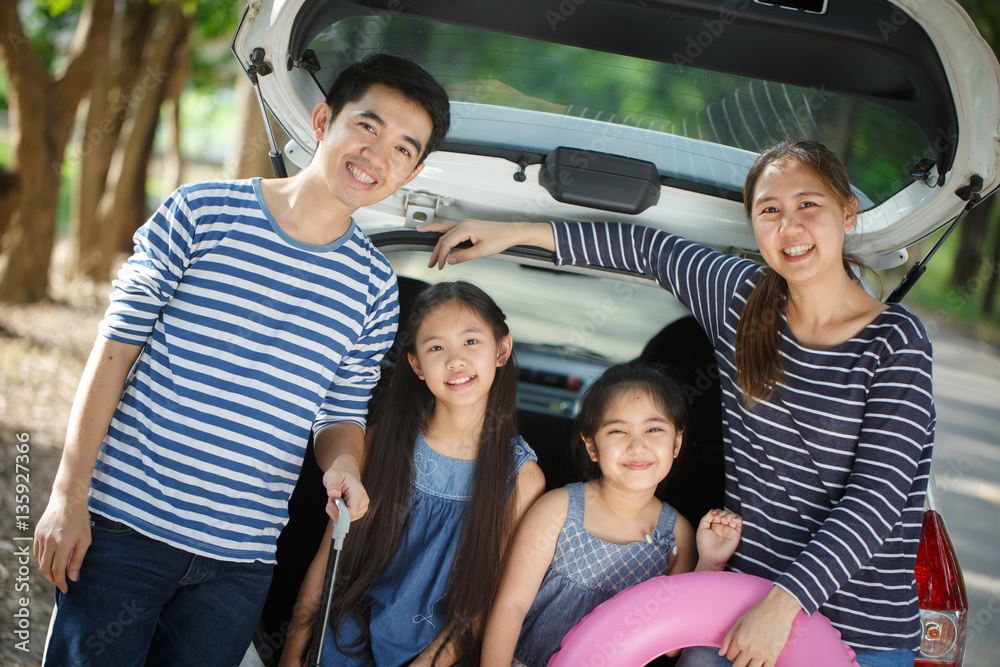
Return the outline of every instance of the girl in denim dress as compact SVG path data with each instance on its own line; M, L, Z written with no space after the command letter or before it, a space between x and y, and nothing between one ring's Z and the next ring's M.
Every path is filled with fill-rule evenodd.
M722 510L711 510L700 522L696 535L689 521L654 496L680 451L687 419L686 399L677 383L657 370L631 363L609 368L586 393L576 427L580 442L576 452L585 453L592 481L549 492L530 509L518 531L501 585L487 622L482 653L482 665L543 667L559 648L564 635L597 606L624 589L659 575L701 570L721 570L737 546L743 526L740 517Z
M341 557L343 578L336 585L322 658L323 666L376 665L383 667L478 664L483 622L498 588L510 540L524 512L544 492L544 479L533 452L516 432L516 374L505 316L488 295L469 283L438 283L420 292L397 339L401 352L377 421L370 431L362 480L372 502L367 515L352 526ZM303 583L281 665L300 665L319 599L330 541L328 534Z

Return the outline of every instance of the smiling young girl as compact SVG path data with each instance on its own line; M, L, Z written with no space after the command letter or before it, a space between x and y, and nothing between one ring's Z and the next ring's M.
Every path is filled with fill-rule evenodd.
M912 666L922 632L914 572L932 453L935 417L931 381L931 345L920 322L899 304L883 304L864 290L844 249L848 233L857 225L857 203L843 165L828 149L812 141L784 142L762 153L749 171L744 188L745 210L766 265L720 253L662 231L624 224L518 224L469 221L461 225L427 224L427 231L445 231L431 259L441 265L496 253L514 244L536 245L556 252L558 264L600 265L647 274L688 307L711 339L718 358L723 400L727 509L743 517L745 534L728 568L774 580L770 594L731 628L720 651L708 649L701 664L724 663L772 667L789 636L792 620L799 611L824 613L866 665ZM471 240L474 247L449 254L456 244Z
M498 586L510 539L524 511L544 492L544 479L532 450L516 433L516 371L505 316L489 296L468 282L433 284L418 295L397 340L402 350L377 422L371 432L362 479L372 501L367 516L351 527L342 556L344 580L338 582L322 658L323 665L442 666L477 663L482 624ZM326 539L307 576L282 658L282 665L296 665L310 638L309 618L318 605L330 539Z
M578 450L584 451L591 482L572 484L544 495L528 512L516 538L501 586L487 623L482 659L484 665L503 667L514 665L543 667L558 649L565 634L600 604L625 589L658 575L691 572L698 557L698 570L721 570L740 540L741 518L721 510L712 510L698 525L696 557L694 531L686 519L654 496L680 452L687 420L686 400L679 385L661 372L634 363L609 367L587 392L577 420Z

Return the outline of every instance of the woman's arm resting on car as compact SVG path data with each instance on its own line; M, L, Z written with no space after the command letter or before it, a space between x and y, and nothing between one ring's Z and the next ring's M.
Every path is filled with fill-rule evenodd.
M438 242L431 256L428 266L442 269L446 263L454 264L477 258L487 257L498 253L514 245L529 245L555 251L555 243L551 227L548 223L515 222L511 223L469 219L459 223L432 223L421 226L417 230L428 232L445 232ZM453 251L454 246L466 241L473 243L471 248Z

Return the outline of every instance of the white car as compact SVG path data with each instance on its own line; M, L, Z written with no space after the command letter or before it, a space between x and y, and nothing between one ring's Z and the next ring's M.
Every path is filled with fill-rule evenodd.
M485 288L507 313L516 345L522 434L537 451L550 488L575 479L568 455L569 426L588 383L611 363L640 358L674 366L683 377L699 418L691 447L666 499L691 518L723 502L719 391L711 347L685 308L642 275L554 266L551 253L525 247L439 272L425 268L437 235L417 233L415 227L434 220L622 220L666 230L734 254L755 257L757 250L741 206L743 178L758 151L782 138L819 139L844 159L863 209L850 248L878 269L906 262L907 248L953 220L1000 185L1000 65L955 0L526 0L442 2L438 0L253 0L233 40L233 53L258 85L263 103L291 138L283 153L295 164L307 164L315 147L310 112L343 67L377 51L406 56L420 63L444 85L452 102L452 131L417 179L381 203L357 212L355 219L392 264L400 280L401 309L423 283L467 278ZM961 572L930 485L917 568L924 632L920 665L962 665L967 604ZM324 522L318 472L307 467L292 502L290 523L279 543L279 567L255 644L263 662L274 665L290 609ZM898 301L908 282L889 297Z

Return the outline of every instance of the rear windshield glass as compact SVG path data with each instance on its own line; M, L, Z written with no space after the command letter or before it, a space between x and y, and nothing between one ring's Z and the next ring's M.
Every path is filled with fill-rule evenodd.
M424 66L445 86L453 102L461 103L451 137L458 135L466 142L545 153L562 144L651 159L665 176L738 191L755 153L781 139L809 137L823 142L843 158L864 205L866 199L877 205L913 181L908 172L922 157L928 143L917 126L902 115L876 104L816 88L805 88L702 70L684 63L659 62L417 19L374 15L347 19L325 29L310 45L322 67L313 74L325 92L342 68L376 51L409 57ZM720 175L718 150L709 162L691 154L679 161L673 136L691 140L682 149L707 151L703 142L726 149L723 160L733 168ZM644 155L637 156L628 146L641 145ZM463 120L475 137L462 136ZM593 134L591 142L581 141L580 132Z

